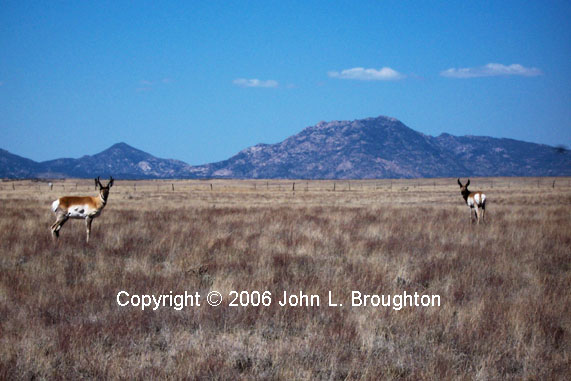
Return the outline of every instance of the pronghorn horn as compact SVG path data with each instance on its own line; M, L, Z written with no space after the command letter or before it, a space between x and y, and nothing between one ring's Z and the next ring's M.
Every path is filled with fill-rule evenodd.
M113 176L110 176L110 179L107 186L110 187L113 185L114 181L115 180L111 177Z
M466 186L467 188L470 183L470 181L469 178L466 184Z
M459 177L458 180L457 180L460 187L462 187L462 182L461 184Z

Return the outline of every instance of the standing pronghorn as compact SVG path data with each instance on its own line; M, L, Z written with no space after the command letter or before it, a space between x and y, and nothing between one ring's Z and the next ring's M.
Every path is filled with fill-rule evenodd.
M113 184L114 180L111 176L107 186L102 186L99 177L95 180L96 187L99 187L99 197L83 196L69 196L61 197L52 203L52 211L56 213L56 221L51 227L52 234L55 238L59 238L59 231L64 224L69 218L80 219L85 219L87 234L86 242L89 242L92 220L99 216L106 204L109 195L109 191Z
M486 196L482 191L470 192L468 189L470 182L469 178L467 182L464 186L458 178L458 183L461 189L461 193L468 206L470 207L470 221L473 222L472 213L473 208L478 225L480 223L480 219L485 222L484 216L485 214L485 210Z

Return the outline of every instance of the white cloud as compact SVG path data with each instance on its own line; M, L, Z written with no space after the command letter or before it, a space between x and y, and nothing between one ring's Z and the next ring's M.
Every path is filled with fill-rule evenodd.
M165 86L170 84L174 81L170 78L164 77L166 78L164 78L160 80L141 80L139 83L139 87L135 88L137 92L143 92L150 91L155 88L159 86L165 85Z
M246 79L242 78L238 78L233 81L233 85L234 84L241 87L248 87L269 88L275 88L279 85L277 81L273 80Z
M358 67L357 68L347 69L340 72L332 71L328 72L328 75L333 78L348 79L368 81L389 80L396 80L401 79L406 76L402 74L389 67L384 67L378 70L369 68L369 69Z
M538 76L542 74L541 70L537 68L527 68L519 64L513 64L508 66L496 63L490 63L482 67L466 68L451 68L441 72L440 74L445 77L456 78L475 78L479 77L502 76L516 75L529 77L534 76Z

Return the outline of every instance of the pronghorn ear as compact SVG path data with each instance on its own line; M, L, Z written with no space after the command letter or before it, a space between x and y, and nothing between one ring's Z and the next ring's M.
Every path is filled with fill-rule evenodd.
M466 184L466 186L467 188L470 183L470 181L469 178Z
M457 180L460 187L462 187L462 185L459 179Z
M113 186L114 180L112 177L113 176L110 176L110 180L107 186L109 188L111 188Z

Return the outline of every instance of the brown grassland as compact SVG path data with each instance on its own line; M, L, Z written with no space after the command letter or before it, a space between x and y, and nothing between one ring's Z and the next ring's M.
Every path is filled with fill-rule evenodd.
M53 243L49 227L55 221L50 202L63 195L96 195L92 180L55 181L51 192L46 182L19 181L0 184L0 379L76 379L80 378L191 379L518 379L564 379L570 375L571 292L571 187L569 178L472 178L470 189L487 193L486 225L470 224L467 210L455 178L430 180L296 181L294 192L291 181L116 181L103 214L94 220L90 243L85 245L85 223L71 219L62 229L58 243ZM145 309L117 305L117 293L123 289L131 294L201 293L201 307ZM351 307L350 291L387 295L412 293L441 295L441 307ZM229 291L271 291L271 306L229 307ZM321 295L320 307L280 306L277 302L283 291ZM204 297L211 290L222 292L225 301L218 307L207 306ZM343 307L327 307L329 290Z

